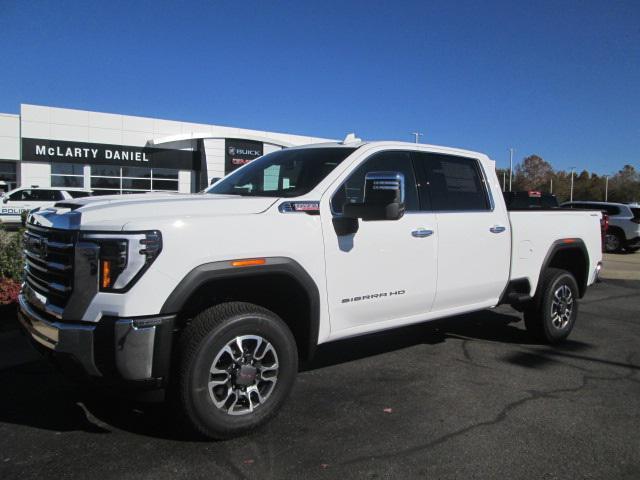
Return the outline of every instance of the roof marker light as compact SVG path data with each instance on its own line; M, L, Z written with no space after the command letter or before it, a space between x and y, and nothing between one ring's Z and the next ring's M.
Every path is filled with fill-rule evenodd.
M361 142L362 140L356 136L354 132L347 134L341 143L345 145L355 143Z

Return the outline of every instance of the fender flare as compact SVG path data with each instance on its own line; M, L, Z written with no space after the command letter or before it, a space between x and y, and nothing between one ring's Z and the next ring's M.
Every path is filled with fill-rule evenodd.
M541 281L544 273L554 257L558 252L568 250L578 250L582 255L585 262L585 273L584 278L575 278L578 285L581 298L586 292L589 275L590 258L587 248L583 240L578 238L565 238L554 241L548 251L543 261L539 274L538 281L536 285L536 294L541 286Z
M200 265L189 272L178 284L167 298L161 309L160 314L164 315L171 314L176 314L182 311L191 294L206 283L214 280L256 277L272 274L278 274L288 276L301 285L308 296L309 306L309 325L308 356L311 357L318 343L320 316L320 295L316 283L303 267L293 259L286 257L265 257L265 264L241 267L233 267L230 260L213 262Z

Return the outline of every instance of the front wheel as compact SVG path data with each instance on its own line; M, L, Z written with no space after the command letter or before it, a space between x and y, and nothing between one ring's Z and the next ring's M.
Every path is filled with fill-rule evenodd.
M568 337L574 326L577 317L578 309L577 301L579 294L577 283L574 276L569 272L561 269L549 268L544 274L539 287L539 291L534 298L532 307L524 312L524 319L527 330L537 339L550 344L561 342Z
M281 407L291 391L297 373L298 359L295 341L287 325L274 313L255 305L238 302L217 305L199 313L181 334L178 346L178 365L175 383L177 406L188 428L210 438L225 439L251 432L270 420Z

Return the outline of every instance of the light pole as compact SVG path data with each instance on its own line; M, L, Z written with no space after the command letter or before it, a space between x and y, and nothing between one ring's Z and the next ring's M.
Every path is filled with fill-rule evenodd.
M550 194L553 194L553 178L551 178L550 181Z
M424 133L416 132L412 132L411 134L415 136L415 142L416 144L419 143L419 137L424 135L422 134Z
M507 191L506 190L506 171L503 171L503 192Z
M608 183L609 175L605 175L605 196L604 201L607 202L608 200Z
M510 162L509 187L509 191L512 191L512 182L513 162L513 156L514 150L513 148L509 148L510 156Z
M570 201L573 201L573 197L574 181L574 172L576 167L570 167L571 169L571 177L570 196Z

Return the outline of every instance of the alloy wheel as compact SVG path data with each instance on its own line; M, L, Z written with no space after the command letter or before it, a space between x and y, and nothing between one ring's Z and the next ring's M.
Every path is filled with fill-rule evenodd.
M554 292L551 308L551 320L554 327L558 329L564 329L569 324L573 310L574 298L571 289L568 285L564 284L558 287Z
M274 390L278 377L279 364L277 352L271 343L263 337L254 335L245 335L236 337L227 343L217 354L211 365L208 389L211 399L216 407L230 415L243 415L251 413L265 403Z

